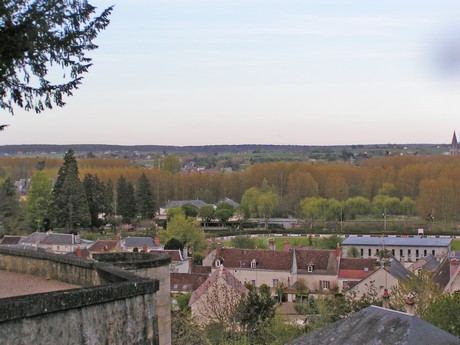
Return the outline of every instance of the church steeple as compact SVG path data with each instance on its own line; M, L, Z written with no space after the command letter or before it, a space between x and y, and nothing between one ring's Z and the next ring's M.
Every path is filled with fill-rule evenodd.
M450 148L450 155L453 156L457 156L458 154L458 144L455 131L454 131L452 140Z

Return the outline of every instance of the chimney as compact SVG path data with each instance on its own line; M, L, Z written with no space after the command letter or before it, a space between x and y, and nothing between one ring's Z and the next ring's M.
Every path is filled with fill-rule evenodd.
M277 249L276 248L275 241L272 239L270 239L269 242L269 249L273 251Z
M192 272L192 267L193 265L192 258L191 255L188 259L189 266L188 273L191 274Z
M407 296L406 301L406 313L411 315L414 316L415 314L415 304L414 295L411 293L410 292Z
M220 258L221 254L221 250L220 243L218 243L216 247L215 258L218 259Z
M80 258L81 256L81 249L79 246L77 247L75 252L77 257Z
M285 238L284 245L284 251L289 251L290 247L290 244L288 240L286 239Z
M155 247L159 247L160 243L160 241L159 236L155 236L154 239L154 241Z
M144 245L142 251L142 252L147 253L147 245Z
M383 308L390 309L390 297L387 288L385 288L382 297L382 304Z
M210 248L210 242L208 242L206 247L205 256L206 257L208 256L211 250L210 251L211 246Z
M340 243L337 243L336 253L336 257L339 258L341 257L341 250Z

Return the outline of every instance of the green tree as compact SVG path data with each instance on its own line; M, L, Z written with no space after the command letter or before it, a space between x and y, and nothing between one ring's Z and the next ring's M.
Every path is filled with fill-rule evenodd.
M176 173L180 171L181 169L181 164L179 158L176 156L170 155L166 155L160 162L160 169L164 171L167 171L172 173Z
M184 212L185 216L188 218L195 218L198 216L198 212L199 212L198 208L192 204L188 203L181 206L181 207Z
M271 325L275 316L275 300L271 297L270 289L266 284L262 284L257 292L256 287L248 286L249 292L247 296L241 301L237 309L237 320L239 321L242 330L251 334L251 337L256 344L263 344L267 343L266 341L264 329Z
M124 223L131 223L134 219L136 212L135 198L134 193L134 189L133 185L129 182L121 175L117 183L117 214L121 216Z
M191 250L193 254L200 252L204 250L206 246L205 234L195 221L180 214L178 214L169 221L167 225L166 231L162 231L160 234L163 242L167 242L169 239L174 238L178 239L183 245Z
M259 216L264 218L265 229L268 229L268 223L269 219L274 213L275 212L278 205L278 197L276 193L272 191L268 191L261 194L258 200L257 208Z
M31 179L26 201L25 205L26 215L30 228L38 230L43 226L43 220L47 217L51 205L52 187L51 177L44 171L39 170L34 173Z
M244 210L246 215L249 217L257 217L258 213L257 207L260 194L261 194L258 188L254 187L251 187L245 191L242 197L241 206Z
M249 236L242 235L240 236L236 236L232 239L231 244L232 246L236 248L247 249L255 249L256 247L256 241Z
M186 217L185 212L183 208L179 206L175 206L177 207L172 207L167 210L167 215L169 220L170 220L176 216L180 215L184 217Z
M83 74L87 72L91 65L91 58L86 54L98 47L93 43L99 32L107 27L112 7L105 9L99 16L95 16L95 7L83 0L59 0L53 1L39 0L35 1L27 0L3 0L0 6L1 21L0 22L0 107L13 113L13 104L30 111L40 112L55 105L64 106L63 95L71 96L81 83ZM61 79L57 78L59 70L62 70Z
M144 172L139 178L136 193L136 200L137 210L142 220L143 219L152 219L154 216L154 202L153 195L150 182Z
M214 213L214 217L220 220L220 221L223 227L226 223L233 215L234 208L231 204L223 202L218 205Z
M3 234L16 233L20 229L21 215L21 209L19 201L19 197L17 193L14 184L8 176L0 186L0 232L3 232Z
M205 226L208 226L209 222L213 219L214 215L214 210L213 206L209 205L203 205L199 210L199 215L202 219L204 223Z
M66 227L70 230L79 225L86 226L90 224L91 218L83 186L79 178L79 174L77 162L74 156L73 150L69 150L64 156L63 163L58 172L58 176L52 194L52 214L57 226Z
M448 332L455 336L460 337L460 319L458 316L460 313L460 292L455 292L452 294L445 294L440 297L429 305L423 317L423 319Z
M354 219L359 215L367 215L369 212L370 207L370 203L369 200L363 197L357 196L359 197L355 197L347 199L344 204L344 209L345 217L350 219Z
M114 188L112 180L109 179L105 185L104 198L104 208L105 218L108 219L114 212Z
M83 180L83 186L84 188L89 210L91 217L91 226L95 227L99 227L103 221L99 217L100 214L104 213L105 199L105 186L103 182L95 175L90 174L86 174Z
M350 258L355 258L359 257L359 250L355 247L354 246L350 247L347 251L347 256Z

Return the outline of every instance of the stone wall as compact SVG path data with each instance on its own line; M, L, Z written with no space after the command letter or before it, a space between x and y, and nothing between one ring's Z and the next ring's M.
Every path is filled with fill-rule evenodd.
M145 344L170 345L170 325L159 320L164 318L163 301L160 302L159 293L161 281L169 281L169 257L151 256L140 261L139 266L143 269L148 266L156 273L154 279L143 278L135 274L136 258L127 256L123 257L133 271L129 272L109 262L92 262L50 254L5 248L0 248L0 269L43 276L71 283L86 286L79 289L75 289L17 297L0 299L0 344ZM166 274L168 278L160 275Z

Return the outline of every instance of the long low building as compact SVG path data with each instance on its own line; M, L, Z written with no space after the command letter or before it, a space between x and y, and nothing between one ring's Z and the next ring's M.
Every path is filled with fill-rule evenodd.
M356 237L352 236L345 239L342 244L343 253L346 256L350 248L355 247L358 251L358 256L365 258L377 257L381 251L386 251L398 260L406 262L414 262L423 257L430 255L437 257L443 257L448 255L451 251L452 238L437 238L415 237Z

